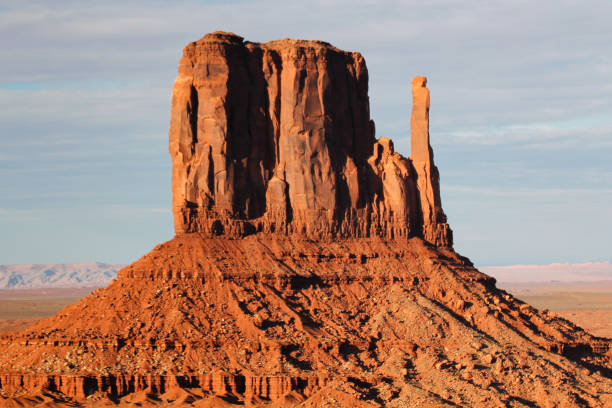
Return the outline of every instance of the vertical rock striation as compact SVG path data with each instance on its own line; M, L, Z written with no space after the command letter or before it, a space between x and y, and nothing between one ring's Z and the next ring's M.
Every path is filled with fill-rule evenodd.
M369 112L368 74L364 58L358 53L345 52L321 41L281 40L263 44L244 42L242 38L230 33L216 32L188 45L184 50L173 91L169 149L172 157L173 210L176 234L197 232L217 235L242 236L257 232L292 234L314 238L378 236L392 238L419 236L439 246L451 246L450 232L441 209L434 164L425 165L433 183L424 183L409 160L394 152L392 142L385 138L376 140Z

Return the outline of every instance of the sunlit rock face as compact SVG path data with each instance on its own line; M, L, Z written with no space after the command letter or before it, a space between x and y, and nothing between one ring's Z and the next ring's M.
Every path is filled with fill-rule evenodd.
M337 237L362 237L377 236L391 238L418 236L438 246L452 246L452 237L440 204L437 170L434 165L428 138L428 121L423 99L425 88L416 88L415 101L423 102L415 106L413 129L413 144L419 146L414 162L394 152L392 142L385 138L376 140L373 122L369 115L368 74L364 59L359 53L342 51L326 43L318 41L282 40L263 44L246 42L234 34L216 32L190 44L184 49L173 91L170 133L170 152L173 164L173 206L176 234L198 232L217 235L242 236L257 232L293 234L319 239Z

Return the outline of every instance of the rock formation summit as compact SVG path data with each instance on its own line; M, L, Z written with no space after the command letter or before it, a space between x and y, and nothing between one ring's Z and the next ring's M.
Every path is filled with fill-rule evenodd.
M169 149L172 160L172 201L176 236L118 272L117 280L32 327L0 337L0 406L89 407L129 406L272 407L612 407L612 370L609 339L597 338L568 321L532 307L495 287L495 282L452 249L452 235L440 203L439 177L429 140L430 97L424 76L412 80L411 155L408 159L394 151L392 140L376 137L369 111L367 70L363 57L318 41L282 40L263 44L247 42L232 33L215 32L185 47L173 89Z

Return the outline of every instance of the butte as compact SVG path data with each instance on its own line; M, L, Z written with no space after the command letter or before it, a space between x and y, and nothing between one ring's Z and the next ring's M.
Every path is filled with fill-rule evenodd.
M368 70L360 53L342 51L325 42L293 40L251 43L232 33L215 32L184 47L173 89L169 149L172 160L172 203L176 236L120 271L116 281L24 331L4 335L0 340L0 406L119 406L430 407L612 407L610 341L593 336L568 321L525 304L495 286L495 280L475 269L469 261L452 250L452 235L441 206L438 175L429 141L429 93L424 76L412 80L411 158L396 153L390 139L376 137L369 111Z

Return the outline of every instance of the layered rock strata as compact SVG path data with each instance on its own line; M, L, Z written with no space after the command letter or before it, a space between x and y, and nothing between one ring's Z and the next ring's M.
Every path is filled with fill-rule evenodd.
M156 248L135 263L121 270L116 281L25 331L0 337L0 391L14 407L14 399L44 391L82 405L113 400L122 406L155 405L155 401L173 401L180 406L190 404L318 407L322 406L375 407L401 405L432 407L461 406L571 406L576 401L586 401L583 406L606 406L612 383L609 378L608 341L595 338L567 321L537 310L494 287L494 280L480 272L451 250L432 247L419 238L404 240L345 238L323 243L304 238L257 233L240 239L183 233Z
M612 369L609 340L595 337L564 319L539 311L496 288L494 279L477 271L469 261L451 250L451 236L440 205L438 177L429 143L428 122L429 96L423 76L413 80L412 153L410 160L396 153L389 138L375 140L367 106L367 70L360 54L342 52L325 43L289 40L253 45L232 34L214 33L186 47L174 88L170 146L173 163L173 203L177 235L118 272L117 280L26 330L0 336L0 406L81 407L133 406L260 407L612 407Z
M360 237L379 236L388 238L419 236L438 246L452 246L451 233L441 208L437 175L432 155L418 155L415 163L394 152L392 142L384 137L377 141L369 112L368 73L364 59L359 53L342 51L324 42L291 40L274 41L264 44L246 42L234 34L215 33L189 45L184 49L173 91L169 149L173 165L173 208L176 234L198 232L218 235L241 236L256 232L295 234L319 239L342 236ZM423 121L419 120L413 136L419 148L430 151L427 131L422 131ZM422 116L422 105L415 105L413 116ZM419 90L414 99L421 102Z

